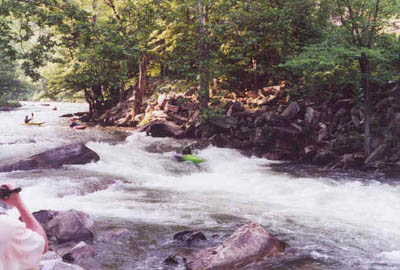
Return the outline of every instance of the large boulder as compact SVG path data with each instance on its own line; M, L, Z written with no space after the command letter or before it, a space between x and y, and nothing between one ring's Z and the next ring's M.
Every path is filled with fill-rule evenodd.
M65 164L85 164L91 162L97 162L100 158L95 152L88 148L83 144L75 143L46 151L15 163L0 166L0 172L6 172L18 170L29 170L38 169L57 168Z
M232 234L231 236L218 246L201 250L194 253L186 257L186 266L188 270L216 270L237 269L243 266L269 256L273 256L280 252L284 251L285 244L266 231L262 226L256 223L250 223L241 227Z
M73 210L68 210L70 211L61 212L54 217L48 224L48 234L55 237L59 243L70 241L89 241L93 239L94 223L88 214L81 211Z
M58 243L62 243L70 241L80 242L81 241L90 241L93 239L94 229L94 222L89 215L81 211L74 210L64 211L59 212L50 210L41 210L33 214L45 230L50 240L54 240Z
M141 131L146 131L148 135L150 135L153 137L170 137L181 138L184 133L183 128L170 121L161 120L157 120L150 123L141 129Z
M221 117L213 116L215 117L210 117L207 121L212 125L219 129L221 131L229 130L229 129L238 127L237 126L237 121L235 118L231 117Z

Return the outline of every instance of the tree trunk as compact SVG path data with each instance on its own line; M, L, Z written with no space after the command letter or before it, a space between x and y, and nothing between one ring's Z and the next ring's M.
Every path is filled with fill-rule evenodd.
M93 114L93 102L87 89L84 89L85 98L89 105L89 117L92 118Z
M208 49L206 40L207 38L207 32L206 25L208 21L208 7L202 3L202 0L197 0L197 5L198 19L200 26L199 35L200 33L199 56L199 68L198 68L200 80L199 84L200 88L200 107L202 111L208 107L209 97L209 80L208 61Z
M365 136L364 147L364 151L367 158L371 152L371 134L370 125L371 109L370 84L370 74L371 76L370 66L368 58L365 53L362 53L359 60L361 74L362 74L361 84L364 94L364 130Z
M143 99L146 93L147 79L146 73L148 60L147 56L143 51L142 56L142 58L140 64L140 68L138 89L136 90L135 97L134 113L136 115L141 113L141 108Z
M92 86L93 98L93 112L96 114L102 112L104 99L102 92L101 85L95 85L97 86Z
M125 98L125 85L123 81L120 81L119 88L119 102L123 102Z

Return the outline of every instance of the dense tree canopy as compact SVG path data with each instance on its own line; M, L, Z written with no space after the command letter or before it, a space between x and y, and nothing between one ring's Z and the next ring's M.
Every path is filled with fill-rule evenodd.
M396 32L387 30L394 26L398 27L399 0L318 1L314 0L170 0L35 0L29 1L3 0L0 9L0 55L2 64L0 89L13 89L18 58L25 73L34 79L46 82L44 92L48 97L76 95L85 97L91 106L91 111L95 113L124 99L129 91L135 95L135 114L142 111L142 100L147 91L147 80L149 76L198 82L203 107L208 107L209 86L237 92L257 89L284 81L289 84L292 97L318 97L325 100L343 97L365 101L364 109L368 115L371 86L381 85L389 80L399 79L400 55L400 45Z

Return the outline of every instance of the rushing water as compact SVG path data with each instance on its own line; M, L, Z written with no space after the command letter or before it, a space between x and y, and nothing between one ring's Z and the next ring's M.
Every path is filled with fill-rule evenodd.
M98 163L68 166L55 170L20 171L0 174L1 181L17 183L23 187L23 194L32 210L48 209L65 210L72 208L87 212L97 221L99 231L105 231L115 228L129 228L134 234L133 239L125 243L105 246L100 240L94 243L97 255L87 269L163 269L162 261L168 256L178 252L184 252L185 248L171 239L175 232L185 229L202 230L208 238L215 236L213 241L218 242L248 221L259 221L266 229L288 243L290 247L282 258L250 265L242 269L265 269L340 270L360 269L364 270L400 270L400 184L358 179L344 179L340 181L318 177L299 178L287 173L278 173L272 170L268 160L244 157L236 151L211 147L199 152L199 156L208 160L200 166L173 161L174 150L182 146L182 142L170 139L155 139L135 132L122 142L117 134L94 128L79 131L68 129L68 119L59 118L59 114L86 110L86 104L57 103L58 111L54 111L37 103L27 103L24 107L11 112L0 112L0 163L10 162L54 147L81 140L100 155L101 159ZM25 126L21 124L24 116L33 111L37 121L47 121L43 127Z

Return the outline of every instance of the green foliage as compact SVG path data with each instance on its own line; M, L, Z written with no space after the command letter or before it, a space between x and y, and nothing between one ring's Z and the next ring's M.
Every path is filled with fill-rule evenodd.
M395 35L390 35L382 31L389 22L389 19L397 15L395 5L396 1L390 1L382 2L377 14L377 19L373 19L375 15L376 1L355 1L351 4L345 1L338 1L329 4L330 8L329 18L342 18L338 24L331 21L322 28L323 33L320 38L302 48L302 52L287 60L281 67L287 68L293 72L291 79L294 84L301 82L301 86L294 89L294 95L320 97L320 99L350 97L357 99L361 97L360 91L362 76L360 69L360 56L365 54L372 69L367 79L377 85L385 83L389 80L398 79L399 63L399 42Z
M152 0L135 1L121 0L70 0L33 0L29 1L5 0L0 2L0 57L3 64L0 68L0 89L19 89L17 71L19 61L24 72L32 78L41 82L43 87L42 96L52 98L84 98L93 106L103 107L117 103L124 95L124 91L138 82L139 70L143 55L148 56L147 75L163 77L172 80L184 81L191 85L205 75L207 81L214 79L218 87L236 91L255 90L284 80L291 82L293 96L310 96L325 99L347 97L357 99L361 98L360 87L361 77L359 59L361 54L366 54L372 68L369 80L377 84L400 77L400 45L395 35L386 33L385 28L388 22L398 14L399 2L395 0L381 1L379 16L375 17L376 0L335 1L325 0L279 0L275 1L259 0L246 1L230 0L170 0L166 1ZM209 95L204 85L197 90L201 96ZM171 87L164 91L177 91Z
M210 118L217 117L224 118L225 116L225 111L223 108L213 107L209 107L211 108L207 108L203 110L202 109L201 117L201 121L202 123L206 121Z

